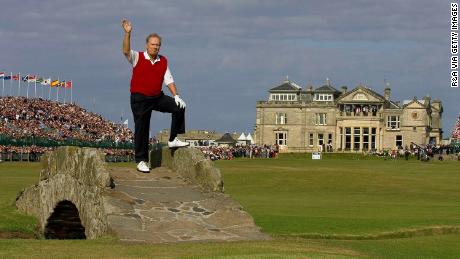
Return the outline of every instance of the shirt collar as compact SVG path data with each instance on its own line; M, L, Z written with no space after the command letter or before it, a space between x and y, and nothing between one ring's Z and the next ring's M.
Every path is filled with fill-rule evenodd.
M142 52L144 53L144 55L145 59L150 60L153 64L160 61L160 55L157 55L156 59L154 60L153 61L149 55L148 55L147 51Z

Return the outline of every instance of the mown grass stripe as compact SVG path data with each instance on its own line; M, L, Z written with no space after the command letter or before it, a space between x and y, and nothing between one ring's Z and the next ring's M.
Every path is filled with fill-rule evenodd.
M434 236L454 234L460 234L460 226L433 226L431 227L418 228L410 229L405 229L396 231L388 232L384 232L373 234L354 235L346 234L329 234L311 233L289 234L284 234L272 235L278 237L295 237L307 239L323 239L346 240L377 240L390 239L409 238L425 236Z

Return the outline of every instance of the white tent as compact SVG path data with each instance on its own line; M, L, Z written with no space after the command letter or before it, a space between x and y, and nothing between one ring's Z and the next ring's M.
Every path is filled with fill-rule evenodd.
M246 140L249 141L250 144L254 144L254 141L250 133L248 133L247 137L246 135Z
M243 132L237 140L238 145L242 145L243 146L247 145L247 142L246 137L244 133Z

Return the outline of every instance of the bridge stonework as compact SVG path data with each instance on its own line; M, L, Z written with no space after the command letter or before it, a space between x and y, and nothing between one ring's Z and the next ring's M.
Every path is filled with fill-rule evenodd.
M17 210L38 218L40 231L47 238L60 238L64 239L83 238L93 239L110 234L116 235L120 240L159 243L194 241L205 241L262 240L270 238L261 232L249 214L244 211L241 205L223 193L223 181L218 169L197 150L190 148L171 150L164 148L159 153L162 159L149 175L135 171L134 165L129 167L107 166L102 152L91 148L61 147L42 158L42 169L38 183L20 192L16 202Z
M96 149L71 147L59 147L56 151L48 153L42 158L42 169L40 173L39 183L22 191L17 199L16 204L18 210L27 214L32 215L38 218L40 231L44 233L50 216L59 202L64 201L69 201L73 203L78 210L82 224L85 228L85 234L88 239L96 238L107 233L108 229L107 217L104 208L103 197L103 193L106 188L110 188L110 176L105 164L103 154Z

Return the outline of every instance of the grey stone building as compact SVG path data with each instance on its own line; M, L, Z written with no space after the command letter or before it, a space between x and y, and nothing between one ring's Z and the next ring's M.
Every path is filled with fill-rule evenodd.
M269 90L268 100L256 102L256 122L254 136L255 144L279 144L282 151L288 152L331 151L379 151L408 146L413 142L419 144L438 144L442 139L442 103L427 96L420 100L415 97L411 100L398 102L390 100L391 90L387 84L383 96L367 86L360 85L349 91L345 85L340 91L334 88L329 81L324 85L315 89L311 85L304 89L293 82L286 79L282 84Z

